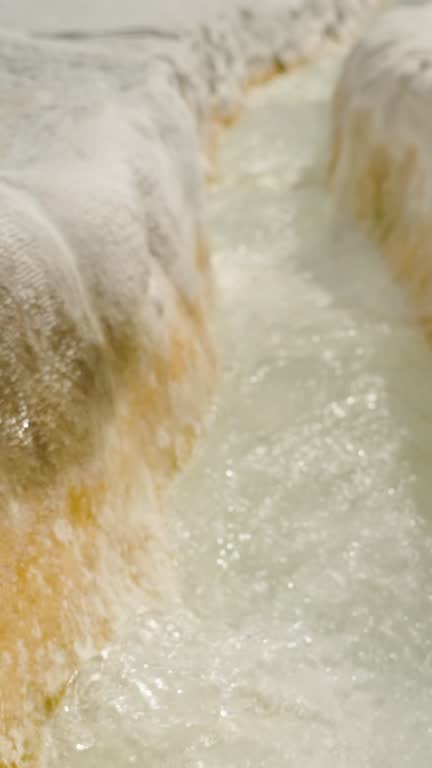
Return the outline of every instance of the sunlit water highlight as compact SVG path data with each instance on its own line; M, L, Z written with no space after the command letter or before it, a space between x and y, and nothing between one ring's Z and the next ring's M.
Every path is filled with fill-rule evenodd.
M253 95L249 113L225 138L221 153L221 181L210 194L219 296L219 334L223 360L222 396L212 431L173 494L170 522L183 605L177 609L134 616L114 645L82 672L52 725L47 742L47 765L87 768L430 768L432 751L432 477L430 466L432 439L432 355L379 254L347 220L339 217L323 187L329 99L338 66L331 58Z

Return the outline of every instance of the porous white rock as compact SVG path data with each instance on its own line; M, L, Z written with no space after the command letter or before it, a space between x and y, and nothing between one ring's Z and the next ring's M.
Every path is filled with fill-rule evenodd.
M0 636L0 764L9 767L35 764L39 728L81 658L89 656L108 639L113 626L137 601L156 599L170 592L169 553L160 516L161 493L175 470L185 461L201 428L216 378L211 326L212 280L206 237L203 163L212 119L231 119L240 105L244 86L311 57L324 42L347 33L374 0L289 0L156 4L142 11L143 4L60 3L56 0L35 9L33 3L3 3L0 18L9 25L25 16L33 32L4 31L0 36L0 315L2 330L0 342L0 588L2 632Z
M333 188L344 204L348 204L380 242L396 276L407 286L414 300L419 317L429 331L432 327L432 174L430 154L430 129L432 118L432 7L427 4L393 9L379 18L349 57L340 80L334 99L330 176Z

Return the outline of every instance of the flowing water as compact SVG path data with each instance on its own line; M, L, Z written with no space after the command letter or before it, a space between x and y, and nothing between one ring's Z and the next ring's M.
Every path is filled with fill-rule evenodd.
M430 768L432 751L432 532L430 459L432 442L432 354L378 252L346 217L335 211L324 184L329 102L339 64L333 56L253 94L246 117L224 137L220 155L221 180L211 192L211 213L219 298L218 327L223 369L221 395L213 427L172 496L168 523L174 534L175 565L182 588L182 606L133 616L116 642L81 673L51 726L47 739L47 765L78 768Z

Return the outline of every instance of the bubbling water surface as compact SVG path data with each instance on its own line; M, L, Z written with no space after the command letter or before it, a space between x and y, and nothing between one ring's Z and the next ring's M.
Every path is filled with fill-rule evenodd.
M432 749L432 478L430 463L432 440L432 354L380 255L350 221L335 209L324 185L330 96L340 64L331 57L253 94L247 116L225 136L220 156L221 180L210 193L219 299L219 335L223 361L221 398L212 429L172 496L169 520L182 599L177 607L133 616L113 645L81 671L53 722L46 739L46 765L89 768L430 768Z

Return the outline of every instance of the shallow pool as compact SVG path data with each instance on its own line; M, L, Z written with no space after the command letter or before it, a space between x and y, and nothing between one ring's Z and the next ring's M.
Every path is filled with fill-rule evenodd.
M335 211L324 184L329 98L339 65L335 56L253 94L248 114L224 139L220 155L220 181L211 192L211 214L219 295L218 326L223 370L221 396L211 432L172 495L169 520L182 599L176 607L134 616L114 645L82 671L46 736L47 765L74 768L332 768L430 768L432 751L432 397L432 352L417 329L399 288L392 282L382 258L351 222Z

